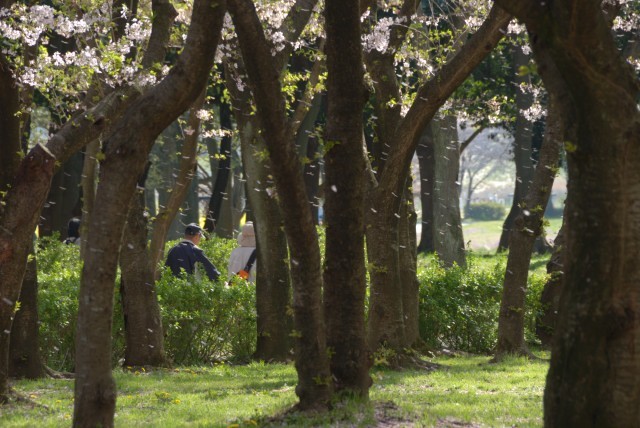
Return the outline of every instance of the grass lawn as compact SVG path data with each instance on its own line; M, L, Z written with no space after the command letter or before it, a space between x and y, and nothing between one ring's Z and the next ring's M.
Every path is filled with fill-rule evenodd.
M493 252L497 249L504 220L484 221L463 220L463 232L465 243L467 243L467 247L475 251L489 251ZM548 239L553 239L557 235L562 223L562 218L549 218L549 227L546 227L546 234Z
M292 365L268 365L257 363L244 366L219 365L205 368L185 368L147 372L133 372L118 370L114 372L119 391L115 422L118 427L188 427L311 426L447 426L536 427L542 425L542 397L548 362L512 358L498 364L488 364L489 357L466 356L462 357L441 357L434 359L442 368L432 372L411 370L395 371L376 369L372 371L371 405L352 401L339 405L329 414L312 418L294 414L273 419L295 404L296 374ZM38 381L20 381L15 383L15 389L31 399L36 405L19 401L0 408L0 427L49 427L70 426L73 409L73 380L46 379Z

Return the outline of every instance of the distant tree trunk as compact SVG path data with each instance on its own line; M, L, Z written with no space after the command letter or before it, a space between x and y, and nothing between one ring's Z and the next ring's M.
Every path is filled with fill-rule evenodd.
M125 330L125 351L124 366L161 366L166 365L166 358L164 350L164 334L155 285L150 253L147 246L148 220L144 207L144 190L136 190L129 207L121 248L119 263L121 271L121 277L120 288ZM137 184L140 189L144 188L145 177Z
M404 318L405 332L405 341L404 346L411 349L419 340L419 283L417 277L417 265L416 224L417 216L414 208L412 188L408 187L405 192L400 212L399 237L399 265L400 279L402 286L402 302Z
M179 209L186 198L195 174L197 163L196 157L200 124L196 112L201 109L204 103L206 93L206 89L199 96L190 110L187 126L192 132L186 133L180 154L179 168L174 186L164 207L159 211L154 220L151 240L149 245L150 267L155 280L159 279L159 269L160 263L164 258L164 248L169 228L174 220Z
M345 2L341 0L326 0L325 5L325 15L327 67L327 122L326 141L337 142L325 154L325 204L326 240L324 275L324 306L327 335L327 345L333 352L330 365L336 391L348 391L367 398L372 381L368 373L372 361L366 342L365 319L366 270L365 266L364 245L365 160L363 154L364 69L362 59L360 12L358 2Z
M543 290L541 297L541 304L542 312L536 319L536 336L541 342L542 346L549 348L551 347L556 328L560 298L563 287L564 273L563 274L564 238L564 226L563 224L554 241L554 249L551 258L546 266L548 278Z
M227 192L229 188L227 183L230 181L231 169L231 144L232 140L230 134L225 134L221 140L219 153L221 157L218 163L217 175L214 183L204 227L210 233L214 233L218 222L220 219L223 202L223 197L228 196ZM218 100L220 121L221 128L230 132L232 127L230 106L226 101L222 100L222 89L220 89L220 95Z
M41 357L39 345L39 331L37 296L38 288L36 259L32 241L31 247L29 251L30 255L20 294L20 309L16 312L12 327L10 338L9 373L11 377L34 379L45 376L44 364Z
M576 130L575 139L566 141L569 176L565 221L564 283L558 311L559 315L544 398L544 422L546 427L570 427L637 426L640 419L640 342L639 289L640 277L640 192L640 115L637 104L640 93L637 75L620 54L611 31L611 22L603 10L604 3L560 0L543 5L536 2L512 2L500 0L500 4L511 9L528 26L535 58L548 54L558 69L559 78L550 75L541 61L538 68L546 86L552 91L552 83L568 90L570 106L566 110Z
M40 227L40 232L41 236L50 236L53 232L58 232L62 238L67 238L67 232L68 222L72 217L81 215L81 210L79 210L81 176L83 167L82 153L78 152L71 156L71 157L54 176L45 207L42 212L42 221Z
M101 215L92 217L88 244L91 249L87 254L83 268L79 300L78 326L76 336L76 373L73 426L113 426L116 392L111 370L111 327L113 303L113 293L119 249L129 204L134 193L138 176L142 173L150 150L157 136L193 103L205 86L212 64L226 10L224 1L196 0L185 45L176 64L165 78L146 92L129 107L105 142L105 159L102 163L94 210ZM160 14L154 13L154 22Z
M550 94L545 135L538 162L529 191L521 205L521 213L517 216L512 229L507 264L505 274L498 325L498 335L495 356L498 360L505 354L522 354L527 355L529 351L524 340L524 328L525 298L529 268L534 242L542 232L544 211L549 199L555 176L564 134L564 122L557 105L556 94Z
M284 231L282 215L273 191L275 185L270 177L271 171L270 161L261 158L258 154L267 150L263 139L257 135L258 131L255 115L252 114L248 91L239 92L234 81L227 81L240 134L242 162L246 179L247 196L254 220L257 248L256 302L257 318L257 344L254 359L268 361L286 361L290 359L293 342L290 335L294 323L288 309L291 304L291 281L288 263L288 245Z
M279 204L283 215L286 233L291 253L291 269L293 288L294 333L296 345L295 364L298 375L297 394L299 398L298 408L302 410L324 410L328 408L332 390L332 383L327 352L321 291L322 279L318 238L305 193L300 161L293 143L293 136L289 135L283 94L279 79L281 70L275 67L270 47L266 39L253 2L246 0L229 0L229 6L253 93L277 188Z
M459 199L459 187L457 183L460 157L457 130L457 118L453 116L448 116L442 119L433 121L435 170L434 177L434 188L433 223L435 251L445 266L449 267L455 264L462 267L466 266L465 245L463 235Z
M513 151L516 170L513 200L511 208L504 222L497 252L508 250L509 246L510 233L513 227L514 221L521 211L519 206L526 196L532 180L534 171L531 148L533 123L524 116L523 111L529 108L533 101L532 94L524 92L519 86L516 90L516 119L513 144ZM530 76L519 73L519 68L529 64L530 56L524 53L521 47L514 47L514 64L515 74L514 83L518 85L530 82Z
M434 210L434 195L435 171L434 148L432 128L432 124L430 123L425 128L420 138L416 151L419 164L420 176L420 189L422 218L420 242L418 246L418 252L423 253L431 253L435 251L433 218Z

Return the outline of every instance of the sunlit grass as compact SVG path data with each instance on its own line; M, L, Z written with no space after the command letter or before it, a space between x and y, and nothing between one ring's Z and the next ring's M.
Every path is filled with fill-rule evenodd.
M190 426L217 427L266 425L272 415L280 415L296 403L295 388L297 376L292 365L254 363L246 366L221 365L203 368L186 368L148 372L119 370L113 371L119 391L116 413L116 426L125 427L137 426L180 427ZM542 425L542 398L547 362L513 358L499 364L488 364L489 357L473 356L469 357L441 357L433 360L442 365L442 369L431 372L411 370L393 371L376 369L372 371L374 382L370 396L376 406L391 402L396 406L390 412L419 426L435 426L438 421L444 419L490 426L506 426L533 427ZM14 388L37 404L15 403L0 408L0 427L57 427L70 425L73 409L73 380L46 379L38 381L18 381ZM294 415L270 424L294 426L371 426L374 420L374 407L355 402L340 405L331 413L313 418Z

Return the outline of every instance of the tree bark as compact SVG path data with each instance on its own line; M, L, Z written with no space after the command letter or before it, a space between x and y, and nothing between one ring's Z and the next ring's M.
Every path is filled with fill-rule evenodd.
M569 175L565 222L564 289L560 298L559 316L544 397L544 422L547 427L637 426L640 416L640 354L640 322L639 309L640 290L637 285L640 281L640 192L640 113L637 107L640 88L636 74L619 53L601 3L561 0L546 4L526 1L510 2L500 0L501 4L511 9L527 26L532 35L532 47L537 61L539 53L549 55L557 67L560 77L557 83L569 91L571 104L566 110L577 133L576 138L566 142ZM544 67L538 67L549 91L551 76Z
M96 196L95 212L101 214L92 216L88 244L92 251L87 254L82 273L76 344L76 378L75 389L74 426L113 426L116 393L111 371L111 326L113 303L113 291L120 244L128 207L135 190L136 180L143 171L150 150L159 133L164 129L192 104L203 89L212 65L226 9L224 1L197 0L194 4L191 23L184 48L176 64L164 79L134 102L124 113L121 119L105 142L105 160L101 163L100 178Z
M524 325L525 299L530 261L535 241L542 233L545 208L548 202L556 173L564 131L563 119L557 107L556 94L550 94L545 135L538 162L528 193L520 206L521 212L516 218L511 234L498 323L498 336L495 354L496 358L500 358L505 354L529 354L524 338Z
M551 257L546 267L547 271L548 279L544 287L541 297L541 304L542 312L536 319L536 336L541 342L543 347L550 348L555 334L558 315L560 297L563 287L564 274L563 272L564 238L564 226L563 224L554 241L554 249Z
M298 374L296 393L300 399L298 406L301 410L319 409L323 410L328 408L331 391L331 380L327 353L321 292L322 282L318 239L305 192L300 161L293 143L293 136L288 133L284 99L280 82L280 70L275 68L270 48L253 4L248 0L231 0L229 6L238 37L268 151L277 188L280 207L283 214L286 233L291 252L291 269L293 288L294 333L296 345L295 364Z
M84 161L81 180L82 194L82 220L80 226L80 237L88 237L88 227L93 210L95 199L95 195L97 172L97 156L100 150L100 140L95 140L87 145L84 155ZM81 258L86 254L87 249L86 245L81 247Z
M325 5L325 14L327 69L327 104L328 108L326 138L332 146L325 154L325 211L326 233L324 279L324 305L327 334L327 346L333 351L330 365L336 391L348 391L367 398L372 381L368 373L372 360L366 343L365 317L366 271L364 257L364 237L365 163L362 155L363 145L364 75L360 29L360 14L358 2L345 2L341 0L326 0Z
M38 289L36 255L34 250L33 241L29 250L29 258L19 298L20 306L14 317L10 338L9 373L11 377L35 379L45 376L45 372L39 348L39 328L37 299Z
M457 119L453 116L447 116L442 119L432 121L433 125L434 155L435 161L434 184L433 227L435 250L444 266L450 267L456 264L462 267L466 267L465 245L463 235L460 210L458 177L460 161L457 127Z
M20 107L20 97L19 88L14 78L13 73L7 60L4 55L0 53L0 92L2 95L2 101L0 104L0 129L2 154L0 157L0 192L6 190L13 180L20 162L20 153L22 153L20 145L21 141L20 134L20 120L18 114Z

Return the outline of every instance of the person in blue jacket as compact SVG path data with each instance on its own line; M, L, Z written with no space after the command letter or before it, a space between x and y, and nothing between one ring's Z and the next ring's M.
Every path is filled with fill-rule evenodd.
M203 235L202 227L194 223L190 223L185 229L183 240L174 246L169 252L165 263L171 270L174 276L180 276L182 271L188 274L194 274L198 271L198 267L197 263L203 266L208 278L213 281L219 277L220 273L208 258L204 254L203 250L197 246Z

